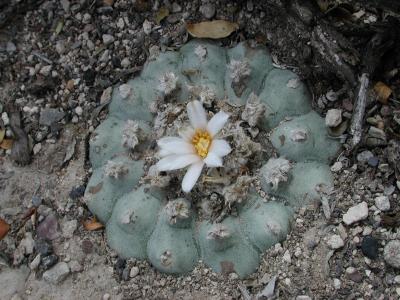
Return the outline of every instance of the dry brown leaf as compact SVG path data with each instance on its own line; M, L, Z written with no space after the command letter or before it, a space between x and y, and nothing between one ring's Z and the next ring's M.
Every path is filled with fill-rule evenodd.
M384 83L379 81L379 82L376 83L374 87L374 90L377 96L377 100L383 104L387 104L388 103L388 99L392 92L391 88L389 87Z
M162 20L168 16L169 16L169 12L168 8L167 8L163 6L163 7L160 8L157 12L155 18L156 24L158 24L159 25Z
M112 6L114 4L114 0L103 0L104 7L105 6Z
M101 229L105 226L104 225L97 221L96 218L94 218L87 221L84 221L83 224L86 230L90 231L99 230L97 229Z
M0 240L2 240L7 234L10 228L10 225L4 220L0 218Z
M2 142L5 136L5 129L0 129L0 144Z
M216 39L223 38L228 36L239 28L238 24L223 20L217 20L213 21L202 22L193 24L186 24L187 32L194 37L201 38L207 38Z
M0 144L0 148L7 150L11 149L14 141L11 139L3 139L1 143Z

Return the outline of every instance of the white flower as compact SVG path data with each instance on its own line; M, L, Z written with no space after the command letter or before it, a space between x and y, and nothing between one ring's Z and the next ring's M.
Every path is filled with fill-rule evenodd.
M231 148L225 140L215 138L218 132L223 128L229 117L225 112L221 111L214 115L208 123L207 120L207 115L200 101L194 101L187 104L187 111L191 126L187 128L183 131L179 132L180 137L164 137L157 141L160 148L159 154L162 159L156 164L158 171L169 171L189 167L182 181L182 191L189 192L193 187L197 181L205 164L209 167L220 167L223 163L222 158L231 152Z

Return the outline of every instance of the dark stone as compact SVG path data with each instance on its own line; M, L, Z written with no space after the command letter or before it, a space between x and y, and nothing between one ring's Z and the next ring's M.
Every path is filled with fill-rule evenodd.
M49 255L53 253L53 247L50 241L49 241L45 239L37 239L36 241L35 239L35 244L34 246L38 254L39 253L41 256L45 256Z
M369 158L367 162L369 166L373 167L377 167L379 163L379 159L378 158L374 156L374 157Z
M129 280L130 270L128 267L125 267L123 271L121 276L122 280L127 281Z
M121 61L117 56L113 56L111 60L112 63L114 68L120 68L121 66Z
M82 249L85 254L88 254L92 253L93 249L93 245L91 241L89 240L83 240L81 246Z
M362 282L363 278L361 274L359 273L361 272L355 271L354 273L348 274L348 278L353 281L358 283Z
M57 256L53 254L46 256L42 258L41 263L45 271L46 270L50 268L55 265L58 261L59 260L58 256Z
M39 207L42 203L42 198L35 195L35 196L32 197L31 202L32 200L32 205L36 207Z
M43 108L40 114L39 123L40 125L44 125L49 126L59 121L64 118L65 114L65 113L55 108Z
M126 260L122 258L118 258L115 264L114 269L117 274L122 277L124 269L125 269L126 265Z
M69 196L72 200L76 200L80 198L84 195L85 190L85 186L81 185L79 186L73 187L69 194Z
M367 257L371 259L376 259L378 256L378 249L379 247L378 242L374 237L370 236L365 236L361 244L361 249L363 254Z
M38 225L37 230L37 234L39 238L41 238L49 240L53 240L57 238L60 234L58 230L58 222L56 216L52 214L50 214Z
M93 85L95 81L96 76L96 72L90 68L83 73L83 78L86 84L86 85L90 86L94 86Z

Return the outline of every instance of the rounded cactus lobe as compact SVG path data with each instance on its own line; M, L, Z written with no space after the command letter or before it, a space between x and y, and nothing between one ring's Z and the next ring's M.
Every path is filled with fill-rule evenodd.
M149 109L150 104L158 99L162 95L158 89L148 88L148 81L139 77L129 81L123 86L122 85L114 88L112 95L112 100L109 106L109 110L110 116L123 120L129 120L127 119L135 120L152 121L153 117Z
M261 252L262 252L277 243L284 240L290 229L290 221L292 214L292 209L278 202L271 202L265 203L258 195L254 194L252 196L255 200L251 207L244 210L240 213L240 218L243 230L252 244Z
M117 251L120 256L126 258L135 257L133 258L143 259L147 258L147 243L158 219L158 214L162 206L162 199L157 198L154 193L149 193L144 185L143 186L122 196L116 203L111 216L106 226L106 232L108 244Z
M185 85L192 85L197 86L214 93L216 97L221 99L225 96L224 85L224 79L226 67L226 50L210 42L198 40L193 40L182 47L180 50L181 56L182 54L181 73L185 79Z
M314 160L327 163L336 156L340 148L340 143L329 136L323 119L316 112L312 111L307 114L297 117L295 117L288 121L281 122L279 126L274 129L270 139L280 156L299 162L303 161Z
M188 201L183 199L178 199L168 203L163 209L153 232L147 245L148 256L151 263L158 269L164 272L172 274L180 274L190 272L194 268L198 261L199 257L197 248L193 234L193 212Z
M121 156L125 156L132 150L123 145L123 138L124 130L127 124L127 121L113 117L109 117L100 124L92 135L90 141L89 157L93 168L98 168L106 164L108 160ZM143 121L138 121L139 128L143 133L143 135L149 134L151 129L147 123ZM147 142L143 141L137 145L137 151L144 150L147 146Z
M271 129L278 125L280 121L281 121L288 117L298 116L307 113L311 111L310 95L308 90L304 83L300 80L296 74L287 70L277 69L273 69L265 79L264 85L259 95L260 101L266 105L265 117L260 126L264 129Z
M308 203L313 200L320 200L321 196L321 193L328 192L333 188L333 176L328 165L314 161L304 162L295 163L289 172L288 180L285 182L280 182L275 190L269 182L267 182L263 176L260 176L261 188L267 193L287 200L292 207L298 208Z
M201 251L202 260L215 271L220 273L227 274L235 272L242 278L246 277L255 271L259 264L259 254L256 250L247 240L240 228L239 219L231 217L228 217L219 224L211 224L205 221L202 222L199 227L198 239Z
M143 168L144 164L143 161L134 161L128 157L122 156L123 157L118 157L110 161L110 163L114 163L121 166L120 174L118 175L108 174L106 169L107 165L101 168L95 169L88 183L85 193L85 200L90 210L102 223L106 223L110 217L114 206L118 198L131 191L137 184L144 173Z
M145 80L151 81L152 83L157 85L152 87L158 88L157 87L160 79L162 75L166 73L171 72L178 75L179 69L180 56L179 52L167 51L157 55L154 60L151 60L146 63L141 73L140 77Z
M262 89L265 79L271 70L273 70L272 60L267 49L263 47L257 47L253 48L249 46L247 42L243 42L231 49L227 50L227 61L228 67L225 74L225 88L227 96L230 102L236 105L244 105L252 92L259 96ZM241 70L235 70L235 68L240 68L240 67L244 68ZM249 75L243 74L246 73L246 67ZM237 76L242 76L242 78L238 78ZM243 66L239 66L241 62ZM235 82L239 80L243 82Z

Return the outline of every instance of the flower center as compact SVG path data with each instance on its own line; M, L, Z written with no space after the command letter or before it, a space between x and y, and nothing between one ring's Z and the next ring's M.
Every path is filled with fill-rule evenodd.
M197 129L192 139L192 143L194 146L198 155L203 158L204 158L208 155L209 147L210 149L212 139L210 135L207 131Z

